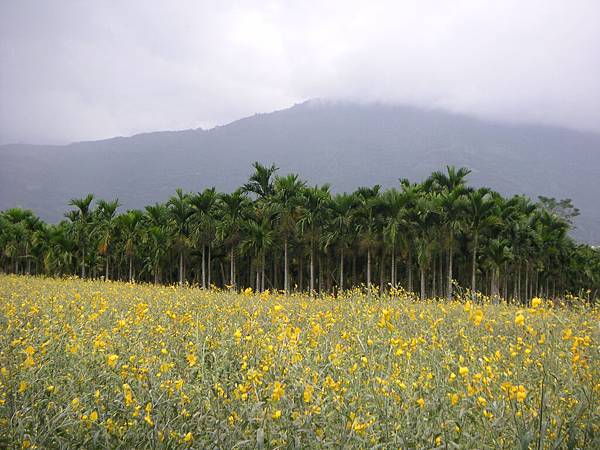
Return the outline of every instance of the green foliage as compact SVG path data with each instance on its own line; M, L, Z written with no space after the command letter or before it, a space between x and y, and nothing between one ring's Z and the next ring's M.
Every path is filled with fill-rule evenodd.
M219 193L212 187L198 193L177 192L166 202L119 214L119 201L95 200L92 194L68 203L75 208L66 213L64 222L46 225L29 211L13 208L0 213L0 267L4 272L61 275L78 274L82 277L163 282L196 283L204 287L214 286L258 289L309 290L322 293L357 286L372 291L379 281L379 292L403 285L411 290L413 277L419 277L421 296L453 297L454 286L466 286L497 298L525 303L535 295L564 298L567 293L583 295L592 303L600 294L600 251L570 239L571 219L579 213L569 200L541 197L538 204L523 196L504 197L488 188L473 189L467 185L468 169L451 167L436 172L419 184L401 178L399 185L383 191L380 186L362 187L351 193L332 193L328 185L309 187L297 174L279 175L276 165L265 166L257 162L247 184L232 193Z

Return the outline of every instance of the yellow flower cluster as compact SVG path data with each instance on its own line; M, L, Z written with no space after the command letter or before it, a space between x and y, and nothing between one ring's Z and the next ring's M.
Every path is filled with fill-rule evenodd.
M394 447L513 448L525 442L541 442L549 448L565 446L565 433L574 448L599 448L600 428L598 398L600 394L599 309L580 306L566 309L539 298L519 307L478 302L472 297L445 303L435 300L419 302L399 290L390 296L367 295L349 290L343 297L285 296L276 292L256 293L248 289L239 294L225 291L65 279L61 280L0 275L0 442L11 442L22 448L72 447L187 448L258 446L273 448L338 448Z

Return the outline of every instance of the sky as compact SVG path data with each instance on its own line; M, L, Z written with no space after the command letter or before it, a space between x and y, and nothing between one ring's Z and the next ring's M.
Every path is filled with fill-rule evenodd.
M272 112L312 98L364 102L400 103L459 112L493 120L540 123L600 132L600 0L563 0L446 1L442 0L389 1L187 1L165 2L161 0L119 1L38 1L20 0L0 2L0 143L61 143L130 135L148 131L214 127L259 112Z

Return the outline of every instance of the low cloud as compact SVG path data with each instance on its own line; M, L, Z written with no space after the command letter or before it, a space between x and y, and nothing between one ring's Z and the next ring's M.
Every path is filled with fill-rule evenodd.
M176 2L174 7L158 0L125 2L31 1L3 2L0 6L0 142L33 142L56 143L124 135L153 130L210 127L254 113L276 110L313 97L369 102L376 101L442 108L500 120L538 122L600 132L600 51L600 3L593 1L504 1L324 2L313 1L299 2Z

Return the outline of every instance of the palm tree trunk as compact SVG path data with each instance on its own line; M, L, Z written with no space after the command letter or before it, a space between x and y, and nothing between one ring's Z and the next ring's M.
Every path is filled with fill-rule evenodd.
M83 247L82 249L82 253L81 272L81 276L84 280L85 278L85 247Z
M370 293L371 287L371 252L370 248L368 248L367 253L367 288Z
M452 287L453 265L453 258L452 243L450 243L448 250L448 269L447 292L447 300L451 300L453 296L452 290L453 286Z
M298 288L301 293L303 291L304 271L304 259L302 254L299 259L298 278Z
M422 301L424 301L426 296L425 287L425 281L426 283L425 276L425 270L422 266L420 269L420 297Z
M180 251L179 260L179 286L182 286L183 284L183 280L184 276L183 271L183 251Z
M26 243L26 248L27 266L27 275L30 275L31 271L31 258L29 254L29 245L30 244Z
M256 277L255 288L255 292L260 292L260 267L259 269L260 264L259 259L257 254L256 263Z
M287 235L284 240L284 290L286 295L290 294L289 293L288 264L288 242Z
M319 272L318 281L318 290L319 294L321 294L323 290L323 267L322 258L320 255L318 258L318 268Z
M105 257L106 257L105 268L105 281L108 281L109 279L109 261L110 257L108 253L107 253Z
M492 269L491 291L492 300L493 304L498 304L499 302L499 268L497 267Z
M525 274L525 291L524 295L523 302L526 303L528 302L529 292L529 265L528 261L526 261Z
M518 269L517 291L516 297L521 304L522 291L521 278L522 278L521 267L521 262L519 262Z
M396 288L395 279L396 274L395 255L394 246L392 244L391 251L391 283L392 287Z
M472 295L475 296L476 288L476 258L477 254L478 238L478 233L475 233L474 238L473 249L472 260L471 283L471 285Z
M201 267L202 275L202 288L206 290L206 263L205 259L206 247L204 244L202 247L202 269Z
M385 256L383 250L381 253L379 268L379 279L380 277L379 284L379 291L380 295L383 295L384 291L384 281L385 261Z
M262 256L261 275L261 291L262 293L265 289L265 253L263 252Z
M432 275L432 288L431 292L433 298L437 296L437 279L436 266L437 262L435 257L433 257L432 260L432 267L431 271Z
M408 278L407 282L408 286L408 291L411 292L413 291L412 266L412 250L409 244L408 253L408 265L407 269L408 273Z
M207 287L210 288L211 284L211 269L212 265L211 258L211 247L209 244L208 249L207 273Z
M340 293L343 291L344 287L344 250L342 247L340 250L340 270L339 289Z
M233 288L234 282L234 264L233 249L233 245L230 249L230 284L231 288Z
M311 241L310 258L310 295L314 295L314 247L312 242Z
M129 282L132 282L133 280L133 255L130 255L129 258Z

